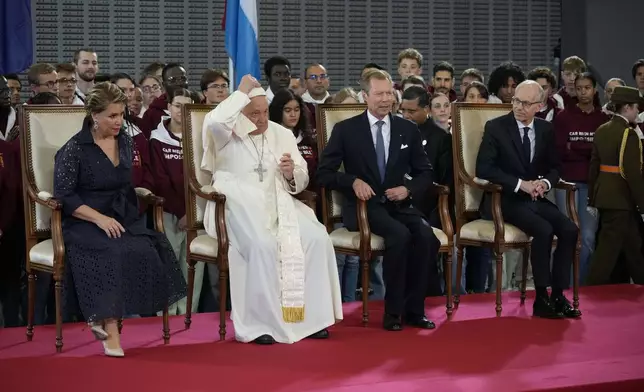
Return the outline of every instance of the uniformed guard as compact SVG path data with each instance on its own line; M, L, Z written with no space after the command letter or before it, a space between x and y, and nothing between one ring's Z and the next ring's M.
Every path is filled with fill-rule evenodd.
M618 86L615 90L607 107L614 113L613 118L607 123L599 127L595 133L589 172L588 187L589 191L588 212L595 216L599 213L600 227L597 239L597 247L592 257L587 284L594 285L609 283L611 274L621 253L629 273L636 284L644 284L644 256L641 251L642 241L639 228L640 221L644 218L644 187L642 145L633 127L636 122L639 110L638 105L644 105L644 99L636 88Z

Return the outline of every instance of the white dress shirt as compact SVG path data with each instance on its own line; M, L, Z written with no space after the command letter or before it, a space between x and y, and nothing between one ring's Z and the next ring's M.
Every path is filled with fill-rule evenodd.
M389 160L388 159L391 134L391 130L390 117L387 115L381 120L378 119L374 116L367 110L367 116L369 121L372 138L375 149L377 140L378 127L376 123L380 121L383 121L382 131L384 143L385 153L385 161Z
M519 132L520 140L523 140L524 130L526 127L530 128L528 132L528 137L530 141L530 163L534 159L535 153L535 149L536 145L535 143L536 137L536 133L534 125L534 118L529 125L525 125L517 120L518 132ZM549 181L544 178L539 178L546 183L547 187L546 191L549 191L551 189L551 185ZM517 185L514 190L515 193L519 191L522 183L522 179L519 179Z

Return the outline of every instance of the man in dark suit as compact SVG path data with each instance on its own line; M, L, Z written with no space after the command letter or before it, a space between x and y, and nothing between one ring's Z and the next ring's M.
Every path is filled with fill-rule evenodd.
M343 212L344 225L350 230L357 231L357 199L367 201L369 225L373 233L383 237L385 242L383 273L386 286L384 328L393 331L402 330L402 323L421 328L430 329L436 327L424 315L424 299L426 291L428 268L436 268L438 251L440 244L424 217L412 204L412 198L424 195L433 180L433 171L421 144L420 135L415 124L390 114L395 99L392 80L387 72L373 69L364 72L362 81L363 95L369 109L365 113L339 123L334 128L327 146L323 151L317 173L318 184L328 189L340 191L345 197ZM343 163L345 172L338 171ZM413 178L406 180L406 173Z
M531 260L536 292L536 297L533 307L533 316L548 318L579 317L582 313L573 308L563 294L563 290L569 287L571 266L579 233L577 226L543 196L559 181L559 159L556 153L553 127L550 123L535 117L545 101L545 93L538 83L528 80L518 85L511 101L514 109L510 114L488 121L485 126L485 131L476 162L476 175L480 178L502 186L501 207L504 221L514 225L532 238ZM483 197L481 212L484 218L491 219L491 198ZM557 235L557 247L554 256L551 274L550 258L554 235ZM552 285L552 296L548 295L547 288Z

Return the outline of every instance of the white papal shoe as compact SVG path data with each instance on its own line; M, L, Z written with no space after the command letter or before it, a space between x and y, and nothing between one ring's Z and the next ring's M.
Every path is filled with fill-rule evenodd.
M103 339L104 354L109 357L124 357L124 352L122 348L118 348L114 349L107 347L107 342Z

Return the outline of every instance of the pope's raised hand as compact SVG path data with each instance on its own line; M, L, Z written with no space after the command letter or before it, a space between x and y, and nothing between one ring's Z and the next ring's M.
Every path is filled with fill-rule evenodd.
M248 74L243 76L241 80L239 85L238 90L246 94L247 94L253 89L258 87L262 87L258 80L253 77L252 75Z

